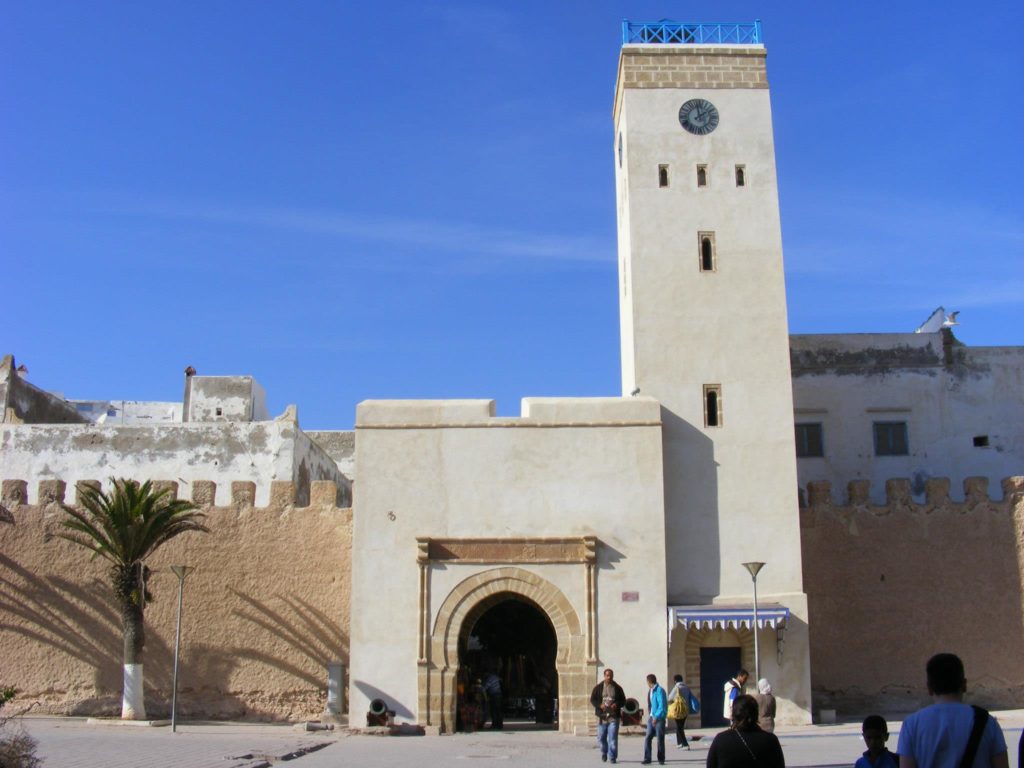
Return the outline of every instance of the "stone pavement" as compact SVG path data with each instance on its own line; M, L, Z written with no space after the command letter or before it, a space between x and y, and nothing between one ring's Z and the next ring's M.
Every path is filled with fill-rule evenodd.
M501 766L591 768L601 765L592 738L566 736L549 731L515 730L446 736L411 736L391 737L350 734L347 730L305 733L287 725L236 723L180 724L176 734L168 728L138 728L87 725L83 718L25 717L24 726L39 742L38 754L47 768L265 768L275 765L299 768L334 768L351 765L369 768L427 768L445 765L466 768L473 763L500 761ZM779 727L778 732L788 767L849 768L864 749L856 723L831 726ZM675 749L673 736L668 737L667 764L679 768L698 768L704 765L709 741L715 729L692 731L704 737L689 751ZM996 713L1010 746L1010 768L1017 768L1016 749L1024 719L1024 711ZM643 745L640 736L625 736L620 739L620 765L640 765ZM890 723L890 746L894 748L900 723Z

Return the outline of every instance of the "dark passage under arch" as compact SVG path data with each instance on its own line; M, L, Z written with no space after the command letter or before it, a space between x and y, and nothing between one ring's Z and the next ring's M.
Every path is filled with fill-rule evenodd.
M519 595L507 593L493 596L467 617L460 632L457 725L458 730L475 730L492 724L488 711L488 702L483 687L488 674L495 674L500 678L502 690L501 700L505 729L555 727L557 716L558 681L556 667L557 638L549 618L537 605Z

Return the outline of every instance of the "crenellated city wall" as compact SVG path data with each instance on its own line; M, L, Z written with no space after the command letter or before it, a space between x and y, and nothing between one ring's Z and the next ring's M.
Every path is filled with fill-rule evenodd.
M325 711L328 662L349 663L351 509L336 506L338 488L330 481L313 481L308 506L297 506L294 482L273 481L267 507L254 507L256 488L253 482L232 482L230 505L213 507L217 486L211 481L192 481L192 500L204 509L210 534L188 533L168 543L146 562L153 572L148 585L155 600L146 607L146 645L144 661L147 715L158 718L169 713L178 586L169 566L182 563L194 568L185 581L179 690L180 717L262 720L297 720L318 717ZM107 579L107 566L84 549L54 536L65 514L60 506L69 488L60 480L38 482L34 504L28 504L28 484L20 480L3 480L0 507L0 683L17 687L21 704L36 703L33 711L74 715L117 715L120 711L122 636L119 614ZM177 483L160 484L177 493Z
M927 659L936 652L955 652L965 661L970 701L990 707L1017 708L1024 706L1024 667L1014 661L1024 657L1024 476L1003 479L1001 499L990 496L987 478L971 477L963 482L964 502L951 501L949 479L928 479L924 504L913 503L909 478L887 481L885 505L872 505L867 480L849 482L846 504L833 504L830 482L809 482L806 505L800 510L804 583L809 603L812 686L816 710L830 708L845 714L909 712L928 701L923 672Z

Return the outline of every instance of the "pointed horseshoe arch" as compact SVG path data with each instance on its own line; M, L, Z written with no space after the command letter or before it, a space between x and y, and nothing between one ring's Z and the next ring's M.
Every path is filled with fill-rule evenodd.
M590 685L596 671L586 658L586 637L578 614L562 591L538 575L518 567L501 567L476 574L459 583L444 600L439 610L427 643L427 658L420 660L418 684L420 721L423 725L437 727L442 732L454 732L459 659L458 648L460 634L469 629L467 622L476 620L487 608L511 595L520 597L533 604L547 616L554 630L557 645L556 664L559 686L559 730L568 732L587 727Z

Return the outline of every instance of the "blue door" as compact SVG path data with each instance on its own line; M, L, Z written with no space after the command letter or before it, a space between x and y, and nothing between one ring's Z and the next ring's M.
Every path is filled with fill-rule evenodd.
M728 724L722 714L724 699L724 686L741 667L741 649L737 647L712 647L700 649L700 669L701 727L724 726Z

